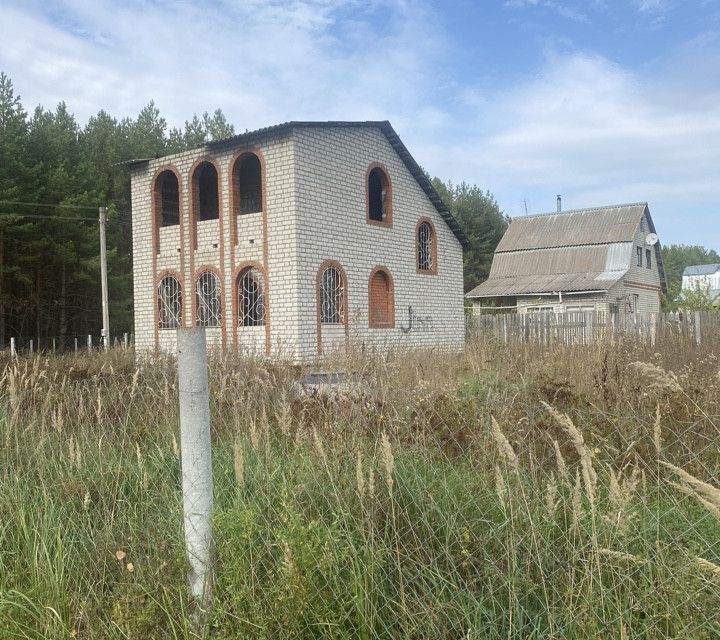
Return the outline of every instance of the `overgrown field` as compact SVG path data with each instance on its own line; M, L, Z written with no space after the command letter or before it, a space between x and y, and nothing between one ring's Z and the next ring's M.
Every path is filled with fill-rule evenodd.
M461 356L437 353L400 353L384 357L355 354L324 366L359 374L357 390L332 397L297 397L292 384L310 369L218 355L211 362L217 575L209 638L356 638L415 639L666 638L720 638L720 338L699 347L669 338L654 346L620 341L584 347L505 346L479 338ZM131 353L113 352L93 357L38 357L0 364L0 638L192 638L192 607L186 595L179 468L177 384L172 360L137 363Z

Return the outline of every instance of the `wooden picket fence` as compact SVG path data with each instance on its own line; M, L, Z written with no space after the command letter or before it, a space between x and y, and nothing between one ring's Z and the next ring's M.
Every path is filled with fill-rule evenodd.
M672 337L691 343L700 344L705 336L716 336L720 327L720 312L706 312L635 314L622 317L605 312L589 312L543 313L528 314L506 313L471 315L466 316L466 336L468 340L481 335L491 335L505 343L521 343L581 345L591 344L599 340L610 340L622 337L631 337L654 344L659 340Z

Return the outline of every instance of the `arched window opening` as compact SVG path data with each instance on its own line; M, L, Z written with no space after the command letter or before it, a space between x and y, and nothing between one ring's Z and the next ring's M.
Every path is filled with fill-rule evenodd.
M204 271L198 278L196 282L196 326L215 327L220 326L221 320L221 300L220 281L217 275L211 271Z
M239 316L238 321L240 326L252 327L257 326L264 326L266 321L266 312L264 294L263 276L259 270L255 268L249 268L242 272L238 280L238 302Z
M204 220L219 219L218 172L212 163L205 162L196 169L196 184L198 195L197 205L199 210L197 212L199 220Z
M368 193L368 219L371 221L389 223L391 211L391 198L390 183L387 174L379 167L375 167L368 173L367 195Z
M344 301L345 303L345 286L342 274L338 268L333 266L328 266L322 273L320 283L320 321L324 324L344 324L345 320Z
M433 226L428 222L423 222L418 226L417 235L417 266L418 270L426 272L433 272L435 269L435 240Z
M369 307L369 326L372 328L386 328L394 326L394 301L392 281L389 274L384 269L378 269L372 273L369 283L368 299Z
M158 325L160 329L171 329L180 327L182 322L182 293L181 286L177 278L169 275L162 278L158 286Z
M249 153L238 161L235 166L237 184L239 192L239 207L237 212L240 214L247 214L259 212L263 211L262 192L262 173L261 164L258 156L253 153Z
M179 186L177 176L171 171L168 170L161 173L157 179L156 188L159 192L160 200L159 204L160 222L161 226L169 226L179 224Z

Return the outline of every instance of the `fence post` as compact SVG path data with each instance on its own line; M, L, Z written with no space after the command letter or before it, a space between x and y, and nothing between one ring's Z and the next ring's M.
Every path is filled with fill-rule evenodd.
M650 336L651 346L655 346L656 342L657 324L658 321L656 313L652 313L650 317Z
M74 350L76 356L78 353L78 339L76 336L74 339Z
M17 358L16 341L15 337L11 337L10 340L10 352L11 358Z
M52 341L52 351L54 355L56 352L56 338L53 338Z
M87 339L87 347L88 353L89 355L92 351L92 335L90 334L88 334Z
M702 344L702 338L701 321L700 312L695 310L694 315L695 341L695 343L698 347Z
M33 355L34 349L34 343L33 339L30 339L29 344L29 351L30 355Z
M123 335L123 346L124 350L127 350L128 348L128 334L126 331Z
M212 533L211 520L213 505L213 484L211 456L209 397L207 362L207 349L205 328L178 328L177 333L178 372L181 442L181 463L186 553L190 568L188 577L190 593L200 607L200 620L206 616L212 606Z

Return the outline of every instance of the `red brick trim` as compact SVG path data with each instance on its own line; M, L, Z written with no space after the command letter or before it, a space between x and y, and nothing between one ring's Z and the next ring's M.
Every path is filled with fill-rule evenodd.
M438 269L437 233L434 225L431 219L427 217L422 217L417 222L415 230L415 255L416 273L426 275L437 275ZM427 223L430 227L431 231L432 244L431 251L432 269L429 270L419 269L419 233L420 227L423 223Z
M386 329L395 327L395 316L394 281L388 268L384 266L376 266L370 274L368 281L368 324L369 328L382 328ZM379 273L383 273L387 279L388 286L385 300L377 299L373 301L372 283L374 276ZM387 313L388 321L384 322L372 321L372 310L374 306L379 304L383 304L387 305Z
M631 281L623 281L624 285L630 288L634 288L654 291L658 292L662 291L660 286L642 283Z
M316 278L316 321L317 345L318 355L323 355L322 338L321 307L321 278L324 271L329 267L333 267L337 268L341 276L344 288L343 305L343 320L345 336L345 346L348 347L349 343L349 320L348 315L349 303L348 298L349 298L347 274L342 266L338 261L332 260L325 260L320 265L317 271Z
M175 174L178 182L179 220L180 264L180 273L184 274L184 260L183 201L183 194L182 179L178 170L173 165L168 164L158 167L151 182L151 220L152 248L151 271L154 275L157 270L157 259L160 248L159 235L161 211L159 209L159 200L157 190L157 180L162 172L169 171ZM159 282L154 284L154 316L155 350L159 352L159 333L157 313L157 286ZM184 275L178 278L182 291L186 290ZM188 314L183 313L182 319Z
M233 287L232 296L233 339L233 347L236 351L239 345L239 338L238 334L239 322L239 311L238 282L242 274L246 271L253 268L258 270L261 274L263 278L263 291L265 310L265 349L266 355L270 355L270 317L269 312L268 281L267 271L261 263L257 261L247 261L240 264L234 271L232 286Z
M236 171L240 162L250 155L256 156L260 164L261 180L261 195L262 205L260 213L265 213L266 209L266 168L264 156L260 150L256 148L249 148L236 153L231 160L229 172L230 180L229 200L230 204L229 211L231 219L231 242L234 246L238 243L237 220L238 213L237 211L240 199L240 195L239 176Z
M223 280L223 273L221 269L213 265L207 264L203 264L195 269L192 279L192 290L191 294L192 300L191 307L192 311L191 326L196 326L196 314L197 310L196 289L196 285L197 281L202 274L206 272L211 272L215 274L220 283L220 305L221 323L220 321L222 347L225 348L226 344L226 324L225 320L226 316L225 309L225 284Z
M177 279L180 284L182 300L181 301L181 326L185 325L185 308L187 291L184 285L182 275L177 271L173 269L165 269L156 274L153 283L153 316L154 328L155 348L158 352L160 347L159 340L159 320L158 309L159 305L158 292L159 285L163 278L167 276L171 276Z
M190 186L190 213L189 217L190 223L190 244L193 251L197 250L197 223L199 219L199 178L198 174L201 166L206 163L212 165L215 169L217 174L218 210L220 220L222 217L222 195L221 191L222 175L219 165L214 159L208 157L204 157L197 160L192 166L189 173L190 178L189 182Z
M392 183L387 168L382 164L378 162L372 162L366 170L365 179L366 207L366 223L381 227L392 228L393 224L393 212ZM369 182L369 177L373 169L380 169L383 175L386 189L386 198L385 202L386 206L385 219L382 221L370 220L370 213Z
M233 157L229 166L229 210L231 230L230 239L230 257L231 265L235 266L235 259L236 247L239 241L236 209L239 201L239 184L236 178L235 169L241 159L250 154L254 154L260 162L261 176L262 222L263 243L262 248L264 265L262 270L265 278L266 330L266 354L270 355L270 299L268 229L268 210L266 180L266 164L264 155L259 148L252 147L238 151ZM235 336L234 347L237 348L237 329L238 321L236 304L234 304L232 320L233 332ZM236 289L237 276L238 272L236 268L232 286ZM237 268L244 268L252 263L244 263ZM237 292L233 292L234 299Z

